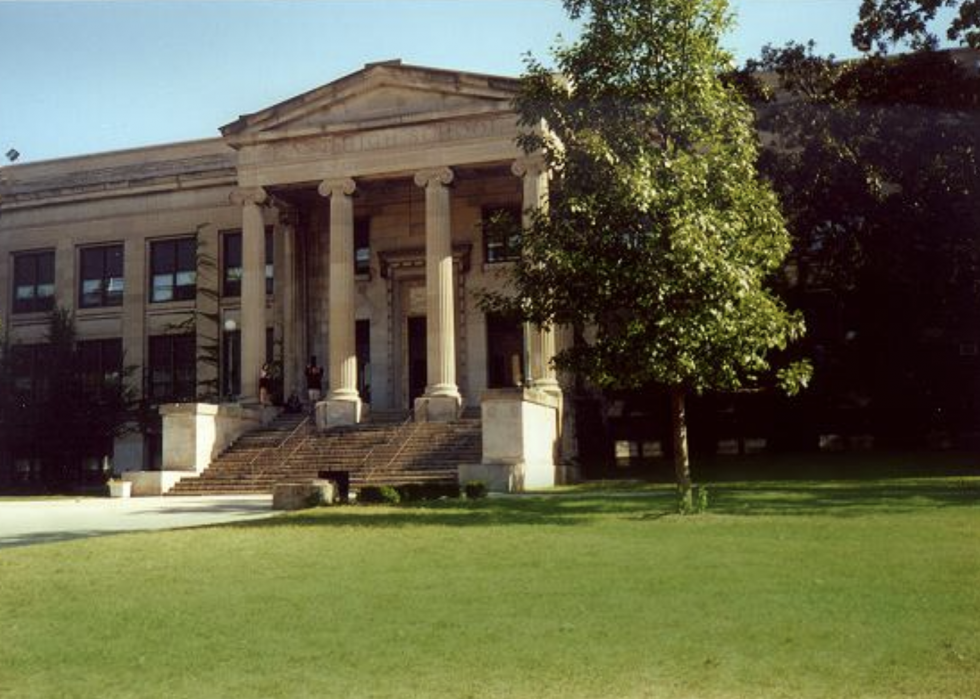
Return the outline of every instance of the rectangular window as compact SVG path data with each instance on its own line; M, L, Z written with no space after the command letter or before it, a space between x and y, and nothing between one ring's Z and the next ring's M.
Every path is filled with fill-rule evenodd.
M481 218L484 242L484 258L487 263L497 263L515 259L520 255L521 235L521 212L518 206L489 206L482 209Z
M243 268L242 235L240 230L222 231L222 297L237 297L241 295L241 283ZM265 277L266 295L272 295L274 287L274 248L273 227L266 227L264 243L265 251Z
M370 274L370 217L357 217L354 222L354 254L355 274L362 275Z
M47 312L54 308L55 256L54 250L29 253L19 253L14 256L14 276L13 313Z
M486 314L487 340L487 388L512 388L521 384L525 373L524 360L524 334L522 324L518 319L496 314Z
M147 390L148 398L155 402L169 402L194 400L196 392L196 372L195 335L191 334L152 336L149 339L149 353Z
M265 280L266 294L271 296L274 292L274 246L273 227L269 226L265 230L264 247L265 245Z
M14 345L10 347L10 356L12 387L16 402L44 402L50 397L50 374L48 364L50 352L50 346L46 344L30 344L28 345Z
M361 399L369 404L371 400L371 378L370 355L370 321L366 319L355 321L355 349L357 361L357 377L358 389Z
M123 244L81 249L80 254L80 284L79 293L80 307L85 308L119 306L122 304L124 287L123 264Z
M236 297L241 295L242 260L242 237L240 231L228 231L222 233L222 266L223 270L222 279L222 295L226 297Z
M151 302L163 302L194 299L196 292L196 238L191 237L178 239L151 242Z
M78 341L76 346L77 360L77 365L81 373L82 384L86 393L93 394L101 396L107 389L117 386L122 378L122 340L118 338L107 339Z
M222 348L222 394L230 400L241 393L241 330L223 331Z

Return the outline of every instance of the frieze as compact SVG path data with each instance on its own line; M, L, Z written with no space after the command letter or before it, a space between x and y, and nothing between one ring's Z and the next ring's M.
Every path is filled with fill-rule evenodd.
M434 144L444 144L498 137L513 138L516 130L513 114L491 119L470 120L386 128L359 133L300 138L273 143L244 147L241 160L254 165L266 162L285 162L325 156L336 156Z

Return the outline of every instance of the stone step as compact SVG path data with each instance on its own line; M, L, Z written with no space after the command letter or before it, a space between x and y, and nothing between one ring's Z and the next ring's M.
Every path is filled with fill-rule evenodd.
M479 420L471 418L451 423L405 423L406 413L395 411L388 413L374 411L374 420L354 426L340 427L321 432L295 428L302 423L302 416L281 417L268 427L244 436L222 455L201 476L182 480L171 492L177 494L271 492L276 483L313 478L322 470L345 470L350 472L352 486L359 487L368 484L397 485L414 482L457 482L459 464L478 462L481 458L482 433Z

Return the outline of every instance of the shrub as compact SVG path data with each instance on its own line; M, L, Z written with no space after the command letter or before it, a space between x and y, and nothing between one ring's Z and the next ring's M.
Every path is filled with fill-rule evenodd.
M460 489L458 484L440 483L411 483L402 485L397 488L403 502L434 500L442 498L460 498Z
M398 490L390 486L365 486L360 489L357 498L358 502L368 504L398 504L401 500L401 496Z
M487 485L481 481L470 481L465 484L465 492L466 498L472 500L485 498L488 493Z
M702 514L706 512L708 508L708 491L707 487L694 485L691 490L685 493L678 491L677 510L679 514L684 515Z

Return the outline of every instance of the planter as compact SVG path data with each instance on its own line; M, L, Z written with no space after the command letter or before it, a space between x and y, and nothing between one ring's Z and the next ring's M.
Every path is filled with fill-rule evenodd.
M132 483L128 481L108 481L109 495L112 498L129 498L131 494Z

